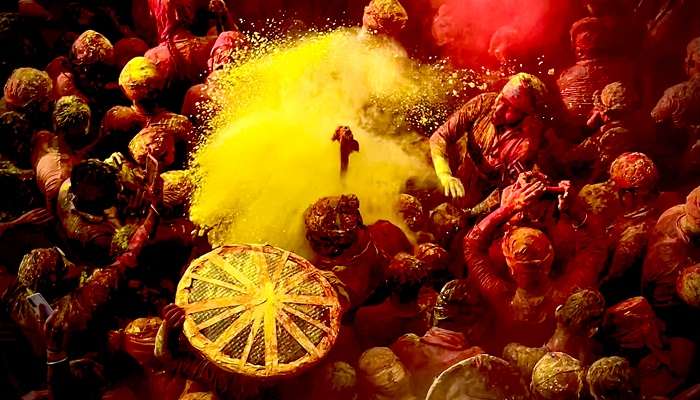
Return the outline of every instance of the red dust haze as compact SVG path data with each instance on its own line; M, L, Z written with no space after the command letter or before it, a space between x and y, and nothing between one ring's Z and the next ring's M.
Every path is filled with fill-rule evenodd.
M563 40L568 40L568 29L572 21L571 16L576 14L572 1L552 0L446 0L439 8L433 20L432 31L433 37L444 55L448 56L457 67L473 67L498 63L498 56L509 59L518 58L522 54L549 55L549 49ZM489 56L489 49L492 38L497 31L496 37Z

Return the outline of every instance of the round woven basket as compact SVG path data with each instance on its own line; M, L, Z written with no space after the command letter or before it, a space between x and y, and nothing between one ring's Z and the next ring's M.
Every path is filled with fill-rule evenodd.
M334 288L311 263L296 254L267 245L232 245L218 248L192 262L179 283L176 295L176 304L185 310L184 332L192 346L208 359L224 370L251 377L266 378L294 375L319 362L327 353L335 342L338 333L340 316L340 304Z

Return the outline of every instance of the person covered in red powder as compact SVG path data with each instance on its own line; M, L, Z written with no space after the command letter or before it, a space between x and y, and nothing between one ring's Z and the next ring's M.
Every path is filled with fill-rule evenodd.
M489 333L495 328L493 311L482 296L478 288L468 279L456 279L445 284L439 294L433 312L433 326L439 328L463 334L467 344L473 346L477 344L489 351L499 351L498 346L491 346L492 342L489 337Z
M700 246L698 242L700 235L700 187L693 190L687 197L685 204L676 205L663 213L658 220L650 235L647 254L643 264L642 277L643 290L653 305L658 308L675 308L680 302L675 289L677 279L680 273L687 267L700 263Z
M116 88L113 81L116 71L114 67L114 48L111 42L102 34L93 30L86 30L74 42L68 56L60 56L51 61L45 69L53 81L54 98L72 95L81 97L95 106L100 106L107 98L107 92Z
M594 131L593 133L571 149L564 158L570 169L570 174L578 179L589 182L599 182L605 175L614 159L624 152L650 150L653 142L651 120L645 117L640 111L640 100L634 89L627 84L620 82L607 84L601 91L594 92L593 109L586 126Z
M383 272L397 253L411 251L411 245L402 230L386 220L380 220L370 225L364 225L359 208L359 199L354 195L322 197L305 211L304 217L306 237L315 254L314 265L323 270L333 270L340 280L347 286L353 306L360 306L378 288L383 279Z
M73 165L81 161L85 152L89 150L88 146L92 140L91 120L92 116L90 108L84 100L77 96L64 96L56 102L52 116L53 132L44 130L36 133L32 139L32 162L36 176L37 183L46 200L47 209L53 210L60 187L65 180L69 178Z
M596 359L602 351L602 345L594 338L598 331L602 322L605 309L605 300L599 292L592 290L581 290L574 293L562 304L555 310L556 329L544 346L537 348L531 348L515 343L508 344L503 351L503 358L507 360L520 369L523 376L529 377L538 359L548 352L559 352L567 354L588 365Z
M128 62L120 74L119 82L123 92L132 102L132 107L116 106L107 112L102 122L100 148L119 152L125 154L129 152L137 164L144 168L146 157L151 147L160 149L159 154L165 156L161 170L177 161L184 167L188 153L196 143L196 136L188 119L184 116L167 111L159 105L159 100L165 85L165 78L152 62L143 57L137 57Z
M651 116L661 132L666 132L664 140L659 142L664 150L664 155L668 158L674 172L680 170L690 178L700 170L700 164L698 160L700 153L700 37L692 40L687 47L687 55L685 61L685 71L689 79L667 89L651 112ZM678 153L684 154L679 161Z
M541 114L545 111L547 90L543 82L533 75L521 73L511 78L499 93L484 93L472 99L450 117L446 123L433 133L430 139L431 153L435 171L446 196L456 199L458 204L464 208L471 208L486 198L489 193L498 188L502 188L513 182L518 174L532 167L537 158L543 138L545 124Z
M411 376L401 361L391 349L386 347L373 347L364 352L358 360L358 391L361 399L376 400L416 400L412 387Z
M52 104L52 89L53 87L51 79L47 73L33 68L25 68L15 69L5 83L2 101L0 101L0 109L2 112L9 111L17 112L23 115L32 125L35 129L43 127L48 125L48 119L46 115L49 111Z
M58 195L57 206L57 215L70 248L75 249L76 255L81 256L75 260L105 264L109 259L109 253L113 237L117 228L121 227L122 223L117 216L117 211L115 207L120 187L116 170L110 166L98 160L85 160L73 167L69 178L62 184Z
M146 125L148 116L157 113L160 108L158 103L166 84L166 78L155 66L152 62L143 57L135 57L128 62L121 71L118 81L123 94L132 102L131 106L116 105L106 112L102 120L100 130L100 140L93 154L104 158L115 152L127 153L127 145L134 135Z
M547 185L547 190L543 193L525 209L517 213L497 232L498 236L502 236L504 232L517 227L528 227L540 230L545 233L552 242L554 253L553 265L561 267L568 265L579 265L583 268L589 268L598 269L605 261L607 254L607 244L602 226L598 219L588 214L583 204L570 194L570 181L561 181L555 184L546 176L537 172L525 172L519 176L516 185L523 185L533 181L539 181ZM505 269L505 261L502 248L502 239L498 237L490 246L489 253L495 263ZM513 190L514 186L509 186L504 192ZM555 269L554 274L558 274L562 271Z
M422 335L428 330L430 322L430 314L437 296L434 290L426 285L429 278L429 271L426 264L411 255L402 252L397 254L389 264L384 271L384 278L390 292L390 297L380 304L362 307L356 312L353 324L359 341L365 348L376 346L388 346L405 332L411 332Z
M485 352L479 346L470 347L462 333L434 327L421 336L414 333L408 333L402 336L392 344L391 348L401 361L411 375L414 391L421 398L425 395L436 377L443 371L456 363Z
M207 73L209 56L217 36L195 36L190 29L195 17L197 6L193 0L149 0L148 4L152 15L155 20L159 38L159 45L147 51L144 56L152 61L170 82L180 82L192 84L201 82ZM224 16L221 28L226 31L237 29L223 0L212 0L208 6L215 14Z
M635 297L623 301L609 308L606 312L604 320L604 333L620 354L626 356L637 369L642 397L667 396L682 386L688 376L695 353L696 345L690 340L679 337L668 337L664 335L665 327L663 322L659 319L649 303L644 297Z
M644 154L637 152L633 153L625 153L616 158L609 170L609 180L603 183L584 186L579 193L579 199L585 204L589 214L607 222L606 230L610 245L611 258L601 282L617 281L621 284L609 288L618 295L625 295L623 277L635 280L639 279L639 269L633 270L633 267L641 265L647 246L648 236L654 226L659 215L663 210L658 208L661 201L659 197L659 173L654 162ZM626 274L633 273L632 277Z
M555 253L550 240L542 230L526 227L516 227L506 232L502 242L502 248L508 271L496 267L489 255L488 248L497 230L515 214L530 206L545 190L545 184L540 181L529 182L521 180L504 192L500 207L474 227L464 240L464 255L470 278L496 313L499 325L503 327L503 331L511 333L514 337L502 337L507 341L518 341L531 347L543 342L554 328L554 309L566 299L577 288L592 288L597 286L597 277L603 266L602 262L580 262L576 260L564 260L567 264L555 266L556 274L552 273Z
M205 82L193 86L186 92L181 109L181 114L188 117L196 127L203 127L208 119L212 117L217 110L215 100L217 90L219 90L219 78L222 76L227 65L231 65L243 57L250 44L245 35L238 31L225 31L220 34L213 46L208 61L208 68L209 74Z
M593 17L588 17L575 22L571 29L571 39L575 51L576 63L561 73L557 82L560 94L571 124L575 127L584 127L593 107L594 92L602 90L606 85L614 82L633 83L634 70L631 61L620 55L618 46L619 40L609 19Z

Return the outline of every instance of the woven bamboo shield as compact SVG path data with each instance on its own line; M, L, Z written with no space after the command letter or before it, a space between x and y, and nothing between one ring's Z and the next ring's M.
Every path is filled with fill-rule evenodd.
M334 344L339 329L340 307L336 292L331 285L311 263L299 256L287 251L267 245L233 245L218 248L192 262L179 283L175 303L186 311L184 333L193 347L222 369L251 377L266 378L294 375L320 361Z

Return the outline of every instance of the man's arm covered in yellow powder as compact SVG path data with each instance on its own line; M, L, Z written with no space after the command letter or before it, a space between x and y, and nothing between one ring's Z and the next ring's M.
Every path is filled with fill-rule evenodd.
M456 198L457 197L463 197L465 193L464 187L460 180L452 175L448 155L448 147L457 141L467 130L471 129L475 121L482 111L483 105L482 96L477 96L468 102L457 111L439 128L431 135L430 142L431 154L435 171L438 178L444 189L445 196Z

